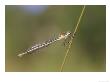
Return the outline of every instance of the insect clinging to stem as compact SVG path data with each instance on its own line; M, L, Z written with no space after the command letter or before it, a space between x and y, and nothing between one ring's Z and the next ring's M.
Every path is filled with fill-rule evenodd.
M67 33L62 33L60 34L56 37L54 37L48 40L43 42L44 43L36 44L30 48L28 49L24 52L20 54L18 54L19 57L23 57L21 56L28 54L33 53L33 52L45 47L46 47L55 42L60 40L65 39L65 40L69 37L71 37L71 32L69 31L65 32ZM73 37L73 36L72 35L72 37Z

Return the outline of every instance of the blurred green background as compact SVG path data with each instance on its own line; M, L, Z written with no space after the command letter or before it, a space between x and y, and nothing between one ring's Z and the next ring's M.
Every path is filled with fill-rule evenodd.
M68 46L64 46L63 43L65 41L59 41L53 44L30 55L22 56L24 57L20 58L17 55L23 52L28 48L37 43L40 43L44 41L49 39L55 35L57 35L62 32L66 32L69 31L73 32L79 16L81 12L83 6L81 5L72 5L74 6L68 5L64 6L64 5L59 6L43 5L33 5L35 6L29 5L24 5L26 6L20 5L6 5L5 8L5 60L5 71L8 72L58 72L62 63L64 57ZM106 72L106 6L102 5L87 5L85 11L79 26L76 37L73 39L73 43L71 48L69 52L69 55L65 64L64 67L63 71L68 72Z

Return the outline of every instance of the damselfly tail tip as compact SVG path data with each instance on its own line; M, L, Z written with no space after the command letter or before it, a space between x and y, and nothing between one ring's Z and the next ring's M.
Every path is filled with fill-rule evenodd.
M16 56L21 57L23 56L23 54L19 54Z
M26 52L16 55L19 57L23 57L22 56L28 53Z

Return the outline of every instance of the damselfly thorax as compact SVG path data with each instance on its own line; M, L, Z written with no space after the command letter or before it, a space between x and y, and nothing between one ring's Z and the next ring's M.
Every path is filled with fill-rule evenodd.
M24 52L18 55L19 57L23 57L21 56L28 54L33 53L33 52L45 47L46 47L55 42L63 39L68 39L66 38L71 37L71 32L65 32L67 33L63 33L59 34L57 37L54 37L48 40L43 42L44 43L36 44L30 48L29 48Z

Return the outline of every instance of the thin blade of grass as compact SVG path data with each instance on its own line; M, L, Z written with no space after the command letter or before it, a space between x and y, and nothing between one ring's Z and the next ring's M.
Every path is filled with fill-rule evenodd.
M75 27L75 29L72 35L74 36L70 38L72 39L69 41L69 47L68 47L65 55L62 63L60 68L60 72L62 72L64 67L64 65L67 59L68 54L72 44L72 41L74 37L75 36L79 26L80 22L85 10L86 6L84 5L83 7L80 15L77 23Z

